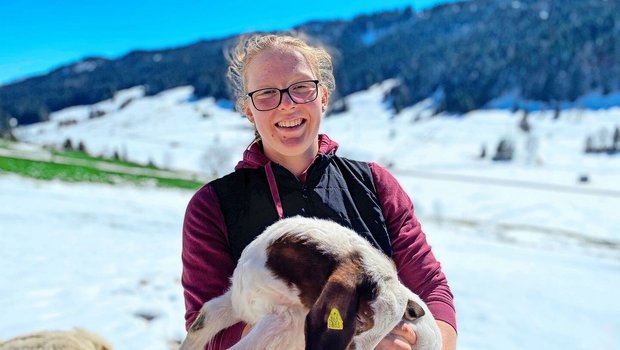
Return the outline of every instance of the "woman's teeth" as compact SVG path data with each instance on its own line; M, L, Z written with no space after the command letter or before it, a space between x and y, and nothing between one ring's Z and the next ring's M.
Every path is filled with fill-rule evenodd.
M278 127L291 128L302 124L303 120L301 119L295 119L297 120L282 121L277 124Z

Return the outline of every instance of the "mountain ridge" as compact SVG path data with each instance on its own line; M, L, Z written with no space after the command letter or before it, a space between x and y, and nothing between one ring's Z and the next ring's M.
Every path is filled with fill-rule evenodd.
M515 101L524 100L541 101L550 108L559 108L562 101L573 101L593 91L606 95L620 90L620 8L616 1L610 0L472 0L440 5L419 13L410 8L358 16L350 20L312 21L293 27L293 31L302 32L326 47L333 53L337 86L335 100L390 78L397 78L401 82L387 94L386 99L397 112L433 95L437 111L463 113L486 106L489 102L508 94L516 96ZM0 129L9 127L11 117L21 125L47 120L50 112L74 105L90 104L110 98L117 91L142 84L148 96L177 86L192 85L197 97L211 96L217 99L231 99L225 79L226 64L223 52L235 43L238 35L223 38L204 40L177 48L133 51L117 59L91 57L56 69L48 74L27 79L0 87ZM515 102L513 108L526 108Z

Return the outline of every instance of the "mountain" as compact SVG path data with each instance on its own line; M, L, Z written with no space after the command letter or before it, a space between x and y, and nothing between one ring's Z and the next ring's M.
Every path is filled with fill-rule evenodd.
M337 87L335 100L390 78L397 78L399 82L385 97L396 112L432 96L435 110L462 113L487 106L498 100L504 101L504 107L524 108L526 101L539 101L547 108L558 108L593 92L604 96L620 91L620 7L616 0L471 0L437 6L424 12L415 12L411 8L356 17L349 21L316 21L303 24L293 29L305 33L331 50L334 56ZM49 119L50 112L74 105L92 104L112 97L116 91L140 85L144 85L147 96L178 86L191 85L197 97L211 96L217 99L230 99L224 74L226 67L223 52L237 41L236 36L221 39L201 41L188 46L172 49L132 52L115 60L93 57L57 69L47 74L0 87L0 129L9 127L9 118L15 118L19 124L28 124Z

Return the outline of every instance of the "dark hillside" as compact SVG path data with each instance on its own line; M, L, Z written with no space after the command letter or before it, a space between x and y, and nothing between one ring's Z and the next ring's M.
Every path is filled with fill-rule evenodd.
M412 8L361 16L349 21L315 21L301 25L295 29L304 32L332 49L335 59L338 96L344 96L389 78L399 78L402 83L391 91L389 98L397 111L433 95L438 109L460 113L485 106L488 102L505 94L511 94L525 100L543 101L552 107L561 101L571 101L592 91L604 94L620 90L620 6L616 0L471 0L437 7L417 14ZM132 52L117 59L90 58L57 69L47 74L0 87L0 129L7 127L9 118L15 117L21 125L47 120L50 112L78 104L89 104L112 97L115 91L144 84L149 95L180 85L194 85L197 97L210 96L224 99L229 98L224 75L225 69L224 50L237 40L232 37L217 40L201 41L185 47L162 50Z

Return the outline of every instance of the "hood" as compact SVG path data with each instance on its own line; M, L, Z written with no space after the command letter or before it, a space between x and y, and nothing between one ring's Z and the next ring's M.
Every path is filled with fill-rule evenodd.
M247 168L252 169L263 167L269 160L263 152L261 141L254 141L247 148L243 155L243 160L239 161L235 168L235 170ZM319 144L319 154L335 154L339 144L332 140L326 134L318 134Z

